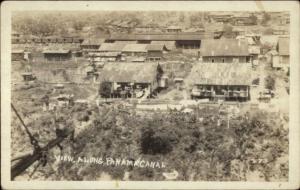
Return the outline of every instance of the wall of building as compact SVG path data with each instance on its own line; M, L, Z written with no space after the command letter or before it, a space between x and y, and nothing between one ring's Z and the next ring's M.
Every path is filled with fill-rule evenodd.
M163 56L163 52L161 51L148 51L148 57L162 57Z
M44 54L44 58L48 61L63 61L70 60L72 57L71 53L67 53L69 54Z
M13 61L24 60L24 53L12 53L11 56L11 58Z
M239 99L239 98L247 100L250 98L249 95L249 90L250 90L249 86L245 85L196 85L193 87L201 91L202 89L203 91L199 97L208 98L222 97L229 100L236 98ZM204 91L205 89L206 91L206 92Z
M285 64L287 64L288 66L289 62L289 56L285 55L287 56L280 56L280 63Z

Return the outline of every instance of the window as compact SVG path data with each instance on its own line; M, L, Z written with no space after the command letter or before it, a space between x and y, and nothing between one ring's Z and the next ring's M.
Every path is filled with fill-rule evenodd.
M225 63L225 59L223 57L222 62Z
M211 59L212 63L214 63L214 59Z

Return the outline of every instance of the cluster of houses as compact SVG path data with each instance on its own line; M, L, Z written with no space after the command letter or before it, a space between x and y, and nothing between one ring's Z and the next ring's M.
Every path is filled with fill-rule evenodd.
M155 33L113 34L104 38L97 38L81 39L77 37L67 38L47 38L39 40L32 38L30 42L26 39L26 43L43 43L48 44L41 52L43 59L50 62L60 62L69 61L78 57L82 57L90 61L90 65L85 74L93 77L94 82L101 83L105 81L110 83L111 89L110 98L135 98L150 97L154 96L160 89L168 87L168 78L159 63L166 61L163 56L171 51L175 51L183 53L186 51L193 52L197 55L198 60L187 77L180 82L189 81L191 88L191 98L201 98L245 101L250 99L251 73L251 67L258 63L259 56L263 50L261 44L263 41L263 36L259 35L242 35L239 33L237 38L225 38L215 39L215 35L211 36L207 36L202 32L183 32L179 27L169 27L166 33ZM289 38L283 37L277 37L276 48L276 53L272 55L272 66L275 68L289 68ZM12 61L28 59L32 57L28 51L14 49L12 52ZM221 22L226 22L223 20L233 19L232 15L213 15L212 18ZM235 25L242 25L248 22L244 17L234 17ZM22 37L13 34L13 39ZM102 65L98 71L94 66ZM20 43L20 41L11 41L14 43ZM27 75L23 79L29 79Z

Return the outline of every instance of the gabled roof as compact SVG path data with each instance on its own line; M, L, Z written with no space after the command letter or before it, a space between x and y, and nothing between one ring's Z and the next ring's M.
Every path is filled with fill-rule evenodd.
M247 56L249 55L248 48L248 43L245 41L233 39L210 39L208 40L202 40L201 44L200 53L201 56Z
M167 49L164 44L148 44L147 47L147 51L160 51L167 50Z
M161 44L165 46L168 50L172 50L176 48L176 42L174 41L151 41L151 44L155 45L156 44Z
M128 44L123 48L122 52L147 52L147 44Z
M192 84L213 85L250 85L251 83L251 64L243 63L219 63L215 64L207 63L198 63L200 64L195 64L192 69L189 76L185 79Z
M157 70L158 63L145 62L147 63L140 62L138 63L131 62L125 63L115 63L109 62L104 65L104 66L99 75L99 79L100 81L119 82L128 82L147 83L151 83L156 80Z
M289 55L289 38L279 38L278 43L278 51L279 55Z
M108 52L108 51L115 52L121 52L125 46L127 44L117 43L105 43L101 44L101 45L99 49L99 51Z

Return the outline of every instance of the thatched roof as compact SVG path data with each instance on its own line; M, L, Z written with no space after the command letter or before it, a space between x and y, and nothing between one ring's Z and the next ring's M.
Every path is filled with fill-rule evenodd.
M106 52L121 52L125 46L127 44L117 43L105 43L101 44L101 45L99 49L99 51Z
M147 52L147 44L128 44L123 48L122 52Z
M157 70L158 63L151 63L150 62L144 63L138 62L140 63L135 63L131 62L127 63L111 63L109 62L104 65L104 67L99 75L99 79L100 81L119 82L128 82L147 83L151 83L156 80Z
M215 64L209 63L199 63L194 65L189 76L187 77L186 81L190 82L191 84L208 85L250 85L251 83L251 65L246 63L219 63Z

